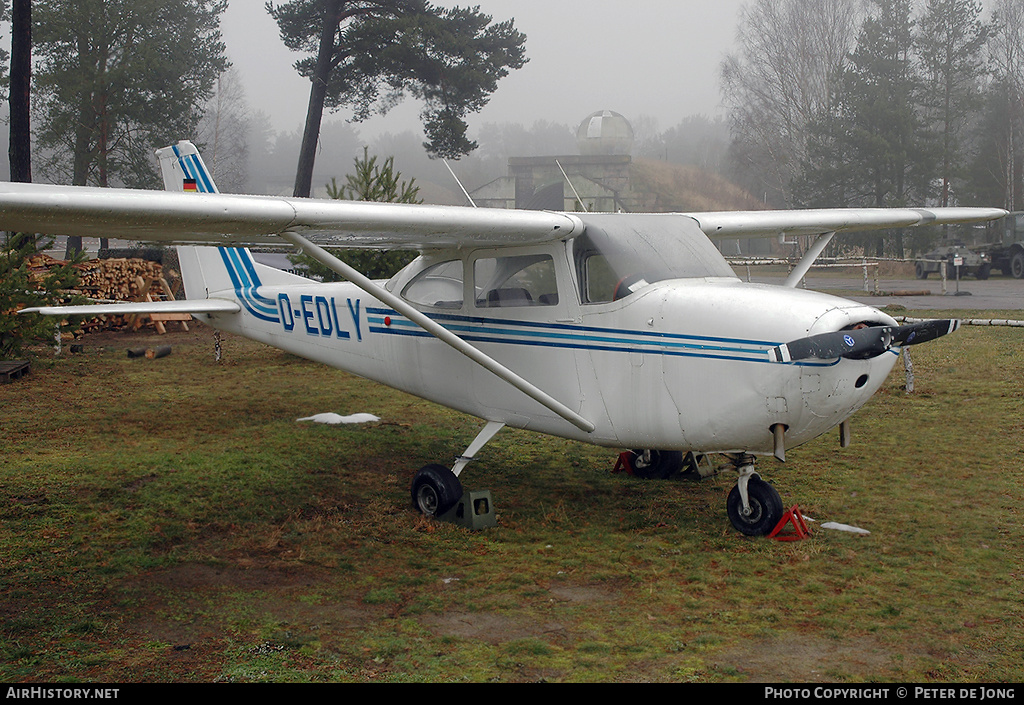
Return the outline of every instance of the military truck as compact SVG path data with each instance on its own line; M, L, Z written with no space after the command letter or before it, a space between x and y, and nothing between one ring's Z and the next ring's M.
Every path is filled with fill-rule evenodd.
M941 271L942 263L946 264L947 278L961 278L965 276L973 276L979 279L988 279L992 267L989 255L970 249L962 242L953 242L938 247L917 260L915 264L915 274L918 279L926 279L930 273Z
M981 245L972 248L976 253L988 255L993 267L1000 269L1004 274L1019 279L1024 279L1024 212L1014 212L995 222L990 230L990 236L992 240L989 244Z

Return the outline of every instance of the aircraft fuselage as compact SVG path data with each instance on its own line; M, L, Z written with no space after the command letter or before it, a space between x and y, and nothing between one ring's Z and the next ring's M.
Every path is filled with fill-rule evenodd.
M236 275L232 290L209 293L242 301L241 314L204 316L213 325L491 421L609 447L695 451L770 453L773 447L772 425L785 425L787 447L801 444L835 427L861 407L882 384L896 359L895 350L870 359L811 360L782 364L769 361L768 350L786 341L863 324L892 325L896 322L874 308L840 298L803 290L746 283L732 276L715 276L659 279L619 298L590 293L598 301L585 302L570 242L517 249L515 266L508 266L509 252L441 253L420 258L386 285L441 325L561 401L595 426L593 433L580 430L352 284L239 282ZM544 266L499 291L534 288L534 297L504 301L487 297L489 285L508 283L502 270L537 267ZM248 254L236 249L231 256L236 260Z

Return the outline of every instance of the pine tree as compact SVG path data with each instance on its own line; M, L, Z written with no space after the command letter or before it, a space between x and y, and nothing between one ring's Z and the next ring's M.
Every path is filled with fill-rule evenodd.
M12 182L28 183L32 181L31 157L30 96L31 85L32 17L30 0L14 0L12 18L12 46L10 88L10 132L9 153L11 177ZM6 3L0 3L4 16L6 13Z
M35 77L39 107L37 144L45 158L38 165L41 173L56 182L77 185L156 187L160 185L152 149L194 132L216 79L227 66L219 31L219 18L226 6L225 0L36 0L33 8L37 62ZM80 238L70 238L69 251L80 245Z
M327 186L328 195L333 199L416 204L422 203L414 178L404 181L400 172L395 170L393 155L379 165L376 156L370 156L368 148L364 147L363 157L354 159L354 171L346 176L346 185L339 185L334 178ZM371 279L382 279L391 277L415 257L415 253L403 251L349 250L329 249L332 253ZM340 276L314 259L302 254L290 256L291 261L307 271L308 275L323 281L339 281Z
M922 18L917 42L925 79L924 103L928 117L941 141L941 181L940 204L945 207L952 204L951 186L954 180L966 167L966 129L971 119L979 114L983 101L983 79L987 74L984 51L991 29L981 21L982 5L975 0L929 0Z
M491 17L480 13L478 8L439 9L422 0L293 0L279 5L267 3L267 10L279 25L283 42L291 49L311 55L295 64L300 74L311 79L311 90L294 191L295 196L308 197L311 191L314 160L324 110L351 109L354 121L364 120L374 113L384 113L409 94L425 105L421 115L428 141L423 145L431 155L456 159L478 146L467 138L466 114L482 109L497 86L497 81L525 64L524 36L509 21L491 24Z
M52 339L54 332L54 319L28 314L19 314L18 310L30 306L61 304L65 291L77 286L78 274L71 262L50 267L43 273L34 273L30 267L32 259L45 244L37 243L35 238L10 235L0 243L0 359L8 359L21 354L26 343L41 340ZM71 298L66 303L81 303L80 298Z
M364 147L363 157L354 159L354 173L347 175L345 186L338 186L334 178L327 186L328 195L333 199L397 203L423 203L418 195L419 187L415 185L415 178L403 182L400 172L395 172L393 156L388 157L381 166L377 164L377 156L370 157L368 147Z
M932 194L931 180L936 170L937 153L935 136L928 128L921 112L922 81L914 57L914 23L909 0L875 0L876 10L863 23L856 47L837 85L836 109L818 116L810 128L813 143L796 184L797 204L806 206L900 207L925 203ZM902 232L871 235L871 248L876 256L884 256L887 242L890 253L902 257L904 245Z

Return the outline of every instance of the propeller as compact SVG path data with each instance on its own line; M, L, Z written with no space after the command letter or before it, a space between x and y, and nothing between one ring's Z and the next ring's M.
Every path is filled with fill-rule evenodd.
M769 359L774 362L787 362L810 358L831 359L842 357L854 359L866 359L882 354L894 346L914 345L932 340L957 330L960 322L955 319L936 319L900 326L870 326L814 335L777 346L768 351Z

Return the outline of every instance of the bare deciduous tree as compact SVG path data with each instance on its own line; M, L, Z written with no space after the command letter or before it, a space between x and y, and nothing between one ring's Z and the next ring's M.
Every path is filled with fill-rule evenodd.
M196 136L197 140L205 146L206 159L220 190L229 193L240 193L246 191L248 179L249 149L249 135L252 116L241 81L235 69L229 68L217 79L214 95L208 102Z
M1020 209L1022 195L1019 191L1022 169L1020 153L1024 148L1024 99L1024 4L1017 0L994 0L993 15L998 29L994 40L989 43L991 60L994 67L998 90L1006 90L1005 103L1008 108L1005 117L1006 123L1002 131L1005 144L1001 145L999 157L1003 162L1000 166L1005 187L1004 207L1010 210Z
M750 180L746 187L762 192L780 205L790 206L789 185L806 155L806 126L816 116L829 109L835 78L841 70L857 33L860 14L858 0L756 0L742 10L737 30L738 53L728 55L720 67L721 87L725 104L729 109L735 149Z

